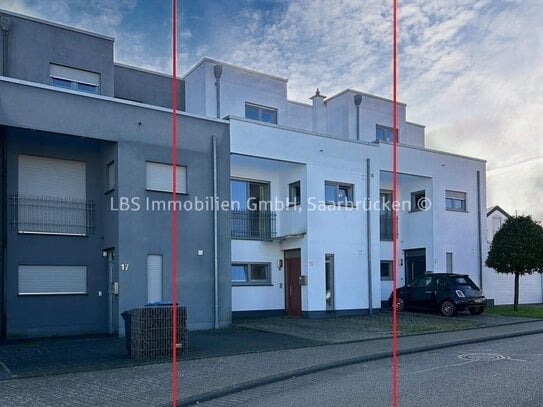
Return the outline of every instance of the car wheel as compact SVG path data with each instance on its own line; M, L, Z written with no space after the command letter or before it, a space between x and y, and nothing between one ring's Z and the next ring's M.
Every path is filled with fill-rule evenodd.
M474 315L479 315L483 313L485 309L485 307L478 307L474 308L469 308L469 312Z
M441 314L448 317L453 316L456 312L456 307L454 303L450 300L446 300L441 303L440 310Z
M396 303L396 310L399 312L401 312L405 310L406 306L405 302L402 298L398 297L397 296Z

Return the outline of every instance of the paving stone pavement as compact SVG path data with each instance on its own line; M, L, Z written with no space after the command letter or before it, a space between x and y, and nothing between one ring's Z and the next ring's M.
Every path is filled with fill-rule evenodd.
M0 381L0 406L59 406L154 406L167 405L170 397L170 363L158 364L125 368ZM291 349L181 361L179 365L179 393L181 400L193 397L275 375L288 374L299 369L315 367L344 360L390 353L391 339L377 339L368 341L316 346L305 348ZM543 320L534 322L452 332L446 332L402 337L399 341L400 351L418 349L421 345L432 346L447 344L451 345L460 341L485 339L491 336L543 332Z

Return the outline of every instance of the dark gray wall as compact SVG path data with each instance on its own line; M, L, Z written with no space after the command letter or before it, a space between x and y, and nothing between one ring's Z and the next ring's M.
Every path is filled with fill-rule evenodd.
M129 263L128 272L120 271L120 312L132 307L144 305L147 300L146 254L164 254L164 287L165 299L169 299L171 262L170 233L170 213L128 212L108 213L109 196L169 199L170 194L145 191L145 161L151 160L171 163L171 114L168 109L156 108L89 95L73 93L0 79L0 124L16 127L22 127L81 137L114 141L117 145L117 149L102 146L95 154L101 168L96 173L105 180L105 165L116 157L118 182L115 192L106 195L100 190L105 210L102 228L105 239L97 248L99 261L103 261L100 251L107 247L117 247L117 263ZM179 217L179 302L188 306L189 328L211 328L213 324L213 256L212 213L180 212ZM177 117L179 133L179 162L188 165L188 195L182 199L204 198L212 193L211 136L217 136L219 172L219 195L221 200L230 201L230 187L229 128L227 122L200 118L180 113ZM219 212L219 287L220 320L222 326L229 325L231 316L230 251L230 223L229 212ZM197 249L205 250L203 256L197 256ZM121 332L124 325L120 322Z
M13 14L0 11L0 16L8 16L12 20L8 38L8 69L7 76L24 80L46 84L50 83L50 73L49 64L53 63L99 73L101 77L101 95L114 96L113 40L103 36L89 34L30 19L20 17Z
M171 148L136 142L119 143L119 195L130 198L137 197L142 207L139 211L124 211L119 213L119 263L129 263L129 271L120 273L121 290L120 305L121 310L143 305L147 302L146 258L148 254L163 254L163 299L171 302L171 271L172 267L171 230L171 212L149 210L144 207L147 199L155 201L171 201L171 193L145 190L146 161L171 163ZM178 303L187 306L188 324L190 329L212 328L214 315L213 212L209 210L199 211L178 211ZM178 164L187 166L187 194L178 195L177 199L181 202L200 200L204 201L213 195L212 172L212 135L217 135L218 149L219 199L228 201L230 196L229 183L229 144L227 135L205 121L189 118L181 118L179 125L182 130L179 134ZM230 324L231 297L230 276L230 213L222 211L219 215L219 291L220 311L219 320L222 326ZM203 250L203 256L198 256L198 250Z
M6 293L7 323L7 335L11 337L28 336L58 335L107 332L108 327L107 300L108 279L107 266L101 254L102 248L105 180L102 169L100 152L104 143L100 141L31 131L23 129L7 128L7 185L8 199L18 191L18 155L23 154L82 161L86 162L87 184L87 200L95 202L94 231L85 237L21 234L17 233L17 226L9 225L8 232ZM87 265L87 295L40 295L22 296L18 295L18 267L20 265ZM8 204L8 221L13 221L15 208ZM98 297L98 291L102 291L103 295Z
M116 64L114 68L115 87L114 92L115 97L168 108L172 107L171 90L171 77L161 74L148 72L139 69ZM177 92L178 110L185 111L185 85L183 80L177 80Z

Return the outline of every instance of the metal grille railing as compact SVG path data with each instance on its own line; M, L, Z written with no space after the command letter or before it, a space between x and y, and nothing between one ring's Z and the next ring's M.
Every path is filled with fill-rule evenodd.
M392 213L386 213L386 212L380 214L380 240L392 240L393 236L393 217Z
M94 218L95 206L94 202L81 199L52 197L11 195L12 213L11 224L18 232L23 233L63 234L72 235L87 235L93 233L94 229Z
M231 237L240 239L269 240L273 239L276 235L276 213L272 211L240 210L231 210Z

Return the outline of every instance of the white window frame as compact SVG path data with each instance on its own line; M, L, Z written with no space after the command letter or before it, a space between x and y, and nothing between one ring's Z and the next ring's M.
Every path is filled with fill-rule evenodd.
M446 200L445 205L447 211L460 212L467 212L467 194L466 192L450 190L446 190L445 197ZM453 207L449 207L449 201L457 201L461 202L461 208L459 209Z
M249 119L250 120L254 120L270 124L277 124L278 122L278 109L272 107L260 105L254 103L246 102L245 105L245 117ZM262 118L262 113L265 111L271 113L275 115L275 121L270 122L268 121L264 121ZM254 119L250 118L247 117L247 107L256 109L258 113L258 118Z
M379 124L376 124L376 138L375 136L376 141L380 141L389 142L391 143L395 141L393 140L394 136L394 128L392 127ZM382 130L387 132L391 135L391 139L390 140L386 139L381 139L377 137L378 130ZM399 129L396 129L396 134L398 142L400 141Z
M266 286L271 285L271 263L265 262L232 262L231 267L236 266L243 266L245 269L245 274L246 278L245 281L236 280L235 282L231 277L231 282L233 286L260 286L264 285ZM259 280L251 279L251 267L255 265L262 266L266 266L266 280Z
M164 293L163 284L163 274L164 270L163 255L159 254L147 254L147 302L150 303L162 302ZM159 275L152 275L152 270L150 266L150 260L160 260ZM158 292L161 294L156 298L151 298L151 292Z
M57 87L94 94L100 94L100 74L93 72L61 65L50 63L50 84ZM60 86L55 84L55 80L69 82L69 87ZM94 93L86 89L80 88L79 84L85 86L94 88Z
M289 184L289 200L288 205L291 206L296 206L301 204L301 181L296 181ZM298 191L298 196L296 196L296 191Z
M173 193L172 183L173 185L172 168L172 164L163 163L151 161L146 161L146 189L149 191L166 192ZM176 165L176 193L181 194L187 194L188 187L187 186L188 182L187 175L188 171L186 166L180 165Z
M425 207L427 206L426 199L427 199L425 190L420 190L411 193L411 204L409 213L410 212L418 212L425 211L429 208ZM418 204L419 199L420 195L423 195L422 199L424 203L424 207L420 207Z
M350 206L354 205L354 186L353 184L331 181L325 181L325 188L324 192L325 202L330 205L346 206ZM328 200L326 197L326 189L328 186L335 187L335 196L334 200ZM347 200L343 201L339 201L339 193L340 189L347 189L349 194L351 195Z

